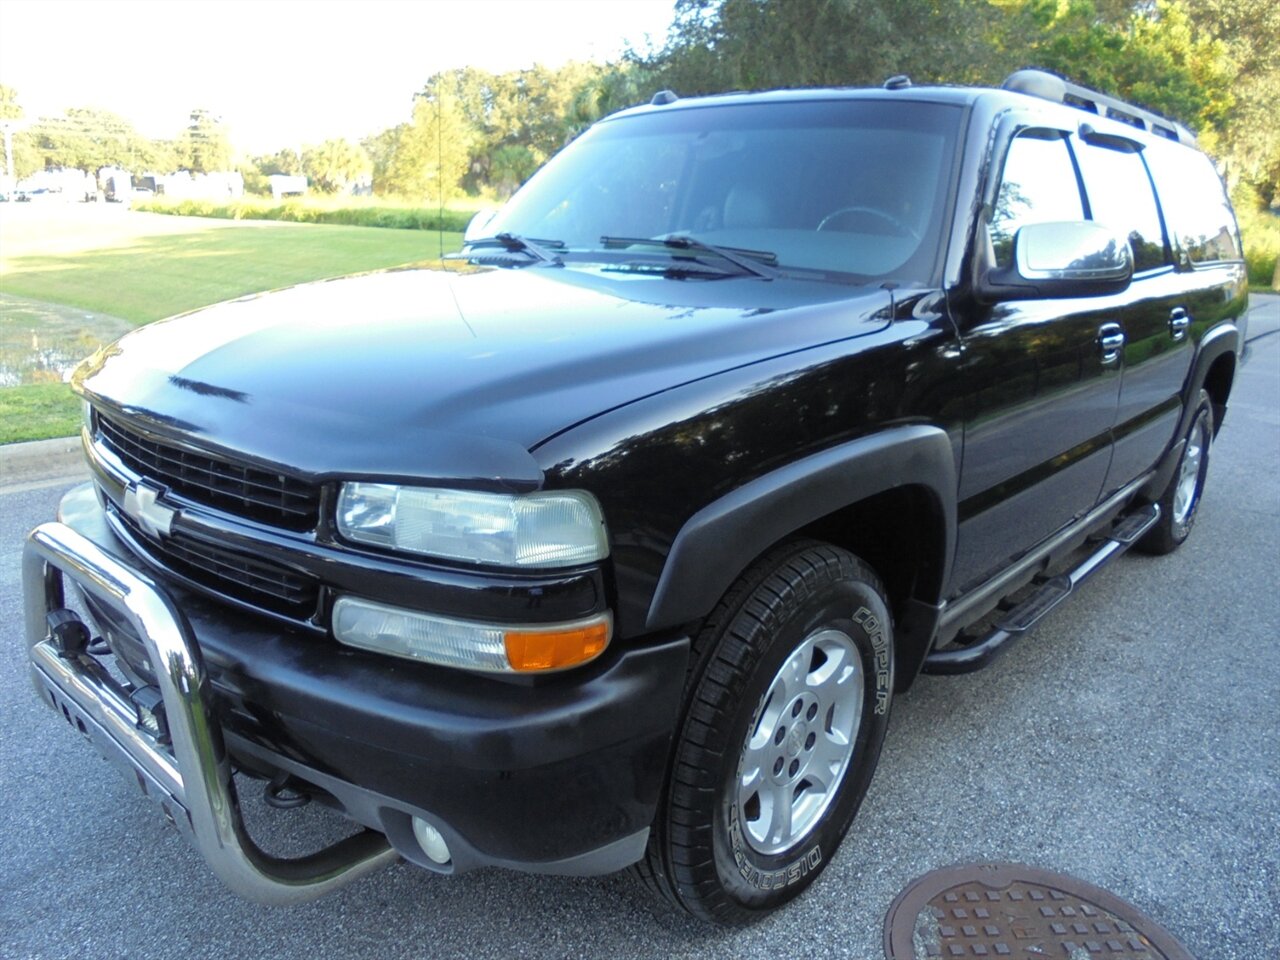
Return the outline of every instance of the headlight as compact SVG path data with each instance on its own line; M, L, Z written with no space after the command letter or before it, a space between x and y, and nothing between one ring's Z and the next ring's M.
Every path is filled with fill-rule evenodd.
M603 517L594 496L581 491L559 491L521 495L512 495L358 482L343 484L337 508L338 530L348 540L446 559L511 567L558 567L594 562L608 555L608 546Z

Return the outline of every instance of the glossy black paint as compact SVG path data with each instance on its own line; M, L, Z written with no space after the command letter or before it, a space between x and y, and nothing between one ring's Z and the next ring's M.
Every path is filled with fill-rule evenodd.
M958 463L963 428L960 383L945 373L959 358L953 326L940 311L944 301L937 293L913 293L895 300L895 322L856 340L842 340L724 374L605 414L534 450L555 485L590 488L600 498L613 533L612 565L618 586L617 620L621 635L643 634L671 546L692 515L754 480L805 457L895 426L927 423L949 438L952 455ZM727 574L731 580L755 558L726 549L716 576L698 596L703 615L719 597L714 588ZM808 504L827 514L847 504L833 500ZM856 301L842 305L855 329L859 322ZM801 500L805 492L797 486L790 495ZM871 493L891 484L887 475Z
M1111 316L1093 297L1063 301L1022 301L985 310L976 306L969 312L963 338L963 377L967 385L965 460L958 493L961 527L953 581L959 590L972 588L1024 550L1090 509L1097 501L1111 456L1111 434L1121 377L1120 365L1104 366L1098 343L1099 329Z
M937 527L946 536L955 530L954 495L956 477L952 445L945 431L921 424L892 427L804 458L745 483L694 515L681 529L665 563L645 625L651 631L695 620L702 615L707 593L723 595L738 576L734 567L720 562L725 555L754 558L795 531L823 521L832 504L858 503L891 488L919 487L938 519ZM919 572L923 593L937 593L949 577L945 559L952 555L953 544L945 541L933 546L926 556L944 559L941 566L925 564Z
M107 348L78 372L75 383L87 396L153 432L315 480L361 476L528 491L543 481L528 449L589 416L738 366L884 327L886 295L828 283L727 278L675 282L650 275L613 275L591 267L485 271L462 275L425 271L403 271L313 284L220 305L140 329ZM849 300L855 305L823 311L822 305Z
M1241 340L1233 324L1244 308L1244 272L1239 262L1192 266L1170 240L1170 265L1136 278L1123 293L991 303L979 295L980 229L1010 139L1027 124L1051 124L1074 136L1080 112L1003 91L911 90L752 95L754 104L847 95L931 99L965 108L964 147L955 159L951 226L937 255L942 281L884 288L785 278L622 275L588 263L513 267L456 275L408 271L322 283L222 305L136 331L93 359L76 375L77 390L139 429L324 485L328 505L343 478L499 489L586 488L602 503L611 541L606 563L568 571L481 571L342 544L326 511L317 529L292 533L260 527L169 495L184 533L287 564L324 582L326 599L339 590L459 617L502 622L551 622L611 608L617 632L605 657L584 669L530 682L481 678L345 649L325 637L327 599L306 622L284 627L176 585L200 632L234 732L313 767L438 812L494 856L535 861L573 854L580 826L597 846L648 824L684 682L686 635L714 606L730 583L775 541L797 534L840 542L872 563L886 580L898 627L900 683L908 685L951 611L982 594L1014 560L1066 530L1108 496L1170 459L1188 397L1212 382L1224 406ZM1104 363L1098 334L1111 323L1127 335L1121 357ZM522 795L549 821L537 838L520 837ZM1186 338L1173 338L1168 318L1176 308L1191 316ZM103 503L120 501L121 485L99 472ZM643 108L639 111L709 109L704 103ZM575 807L556 806L570 784ZM1121 125L1091 117L1102 131Z
M377 550L340 542L332 523L322 522L317 530L298 533L273 528L205 508L170 494L172 505L184 508L174 524L174 535L204 541L295 570L323 584L320 604L306 616L278 616L292 625L325 634L332 602L338 594L349 593L386 603L428 610L446 616L515 624L566 621L584 618L608 608L605 572L598 566L549 572L487 572L464 566L391 555ZM119 515L125 489L119 479L96 458L90 446L90 462L101 501L114 534L132 546L135 552L155 569L190 588L211 592L207 585L193 582L167 569L152 554L151 549ZM253 611L257 608L225 594L217 594L224 603Z
M518 683L374 655L321 640L304 631L268 623L172 584L169 589L200 644L228 732L309 768L378 793L444 821L484 857L528 866L577 856L644 829L652 819L681 692L669 677L684 674L689 641L672 634L641 650L613 649L581 671ZM59 518L118 557L130 552L114 537L93 494L82 487L72 491L61 505ZM141 649L116 620L110 642L127 657Z

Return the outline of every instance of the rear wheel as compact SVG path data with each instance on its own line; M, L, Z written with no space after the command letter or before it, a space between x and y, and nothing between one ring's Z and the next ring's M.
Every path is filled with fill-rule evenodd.
M1213 411L1210 396L1202 389L1186 435L1184 447L1175 472L1159 501L1162 516L1137 545L1141 551L1158 555L1171 553L1187 539L1194 523L1205 484L1213 435Z
M787 545L762 559L732 588L696 637L685 712L673 749L673 762L645 860L636 869L651 887L697 916L723 923L744 923L793 899L814 880L834 854L870 783L887 725L893 679L892 626L882 587L874 572L846 550L808 541Z

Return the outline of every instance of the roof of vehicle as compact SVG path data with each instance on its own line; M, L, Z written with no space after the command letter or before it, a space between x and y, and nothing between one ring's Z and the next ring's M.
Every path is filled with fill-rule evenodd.
M733 92L681 99L670 91L662 91L648 104L621 111L608 119L714 106L771 103L815 102L837 100L908 100L969 106L981 97L1007 101L1009 106L1029 106L1050 104L1072 108L1100 119L1116 121L1132 129L1160 139L1195 147L1195 136L1182 125L1139 106L1072 83L1045 71L1027 69L1012 73L1000 88L940 85L913 86L907 77L893 77L881 87L832 87L786 89L755 92Z
M674 99L667 103L650 103L622 110L610 116L609 120L645 114L719 106L768 103L814 102L836 100L919 100L966 105L972 103L980 94L994 92L989 88L981 88L954 86L911 86L898 89L888 89L881 87L824 87L781 89L755 92L739 91Z

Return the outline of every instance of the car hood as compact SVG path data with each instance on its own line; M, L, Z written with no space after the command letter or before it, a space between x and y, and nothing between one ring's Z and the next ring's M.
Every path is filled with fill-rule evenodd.
M78 391L154 430L316 478L334 475L508 482L522 488L541 480L529 451L566 428L628 403L728 369L881 329L889 322L886 292L783 279L768 282L749 278L684 281L576 268L540 267L457 274L423 270L400 271L321 282L219 304L141 328L95 354L75 373Z

